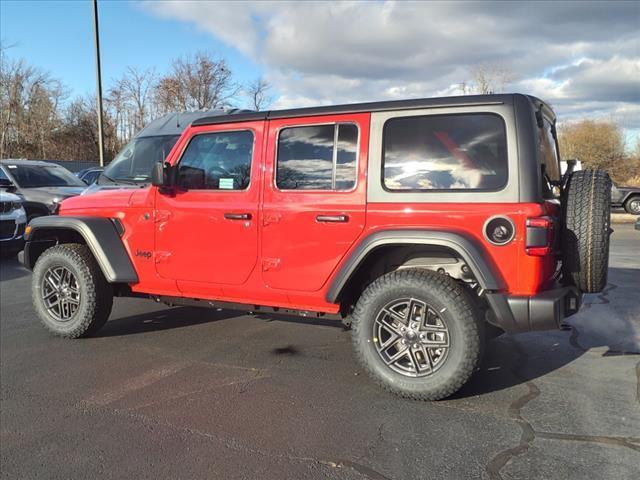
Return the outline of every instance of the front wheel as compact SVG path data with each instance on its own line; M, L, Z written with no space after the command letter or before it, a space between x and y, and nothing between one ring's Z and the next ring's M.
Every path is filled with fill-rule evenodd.
M91 335L100 329L108 319L112 308L113 296L111 285L107 282L95 259L86 245L76 244L61 244L48 249L38 259L33 270L32 285L32 292L34 307L41 321L48 330L57 335L68 338L76 338Z
M367 287L358 301L352 319L352 338L357 360L373 379L384 388L396 394L410 398L424 400L437 400L450 396L465 384L479 365L482 349L483 335L482 322L464 288L451 278L435 272L416 269L408 269L391 272L379 278Z

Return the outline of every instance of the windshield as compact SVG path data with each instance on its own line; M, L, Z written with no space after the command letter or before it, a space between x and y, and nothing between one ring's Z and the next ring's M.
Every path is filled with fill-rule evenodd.
M133 139L116 157L106 168L104 173L108 179L141 182L147 182L150 178L151 171L155 163L164 161L180 135L163 135L165 136L142 137ZM97 183L105 183L101 176Z
M78 186L82 187L86 185L80 179L64 168L54 165L40 165L10 164L6 166L9 172L13 177L18 186L22 188L54 187L73 186Z

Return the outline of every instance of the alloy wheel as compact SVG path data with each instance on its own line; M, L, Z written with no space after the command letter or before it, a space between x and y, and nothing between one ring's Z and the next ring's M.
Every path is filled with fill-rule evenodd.
M412 298L393 300L381 309L376 318L373 328L373 338L376 351L385 364L394 371L408 377L424 377L432 374L444 364L450 347L450 336L449 331L442 317L433 307L418 299Z

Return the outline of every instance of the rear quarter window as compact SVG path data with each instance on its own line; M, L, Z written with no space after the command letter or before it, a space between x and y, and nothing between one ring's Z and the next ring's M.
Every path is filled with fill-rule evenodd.
M388 191L446 191L465 190L489 191L502 189L507 184L507 146L505 124L499 115L488 113L437 115L392 118L385 123L383 134L383 188Z

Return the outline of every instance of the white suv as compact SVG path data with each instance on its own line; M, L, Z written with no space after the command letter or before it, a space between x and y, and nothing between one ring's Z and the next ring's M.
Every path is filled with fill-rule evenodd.
M17 195L0 190L0 252L3 256L13 256L19 251L23 249L25 228L27 220L26 213L23 207L21 198Z

